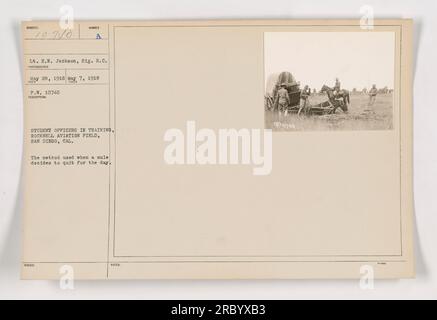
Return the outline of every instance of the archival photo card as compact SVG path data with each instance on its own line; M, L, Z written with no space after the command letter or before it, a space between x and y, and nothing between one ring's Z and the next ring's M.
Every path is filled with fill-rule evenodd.
M361 279L363 271L372 272L377 279L414 278L412 160L412 20L377 20L373 30L362 30L359 20L233 20L226 21L78 21L70 30L62 30L57 21L29 21L22 24L23 52L23 88L25 112L22 279L59 279L69 270L80 279Z

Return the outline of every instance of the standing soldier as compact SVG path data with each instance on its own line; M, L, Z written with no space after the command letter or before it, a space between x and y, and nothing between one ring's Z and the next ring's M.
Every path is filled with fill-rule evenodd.
M334 92L334 97L336 97L340 92L341 88L341 84L338 77L337 79L336 77L335 81Z
M279 86L282 87L278 90L276 98L275 104L280 112L283 111L287 111L290 103L290 100L288 92L286 88L286 84L284 83L283 83Z
M370 90L369 93L369 101L368 105L371 106L373 106L375 102L377 93L378 93L378 91L375 84L374 84Z
M308 85L305 85L305 86L301 93L301 105L298 112L298 115L300 115L301 111L304 110L304 113L307 114L308 112L308 99L311 94L311 90L310 90Z

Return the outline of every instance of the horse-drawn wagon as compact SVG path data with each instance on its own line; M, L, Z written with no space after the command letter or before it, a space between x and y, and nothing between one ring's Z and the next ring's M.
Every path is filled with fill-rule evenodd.
M307 115L322 115L335 113L338 108L342 109L344 113L347 112L350 101L349 91L345 90L334 93L334 89L324 85L319 93L327 93L328 100L311 106L309 103L301 104L302 92L300 85L290 72L282 72L277 77L272 87L271 93L267 92L265 98L265 104L266 110L278 111L287 114L301 114L301 112ZM279 95L281 88L286 89L288 95L287 104L280 103Z

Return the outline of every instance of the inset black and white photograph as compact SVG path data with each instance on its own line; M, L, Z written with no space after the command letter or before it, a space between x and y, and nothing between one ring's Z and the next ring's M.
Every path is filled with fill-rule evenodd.
M265 32L264 37L265 91L264 101L265 113L265 128L277 131L369 130L393 130L393 114L395 71L395 32L357 32Z

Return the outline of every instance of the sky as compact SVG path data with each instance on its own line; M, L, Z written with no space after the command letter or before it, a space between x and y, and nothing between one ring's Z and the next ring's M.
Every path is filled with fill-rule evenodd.
M369 89L374 83L379 88L387 87L394 88L395 66L395 32L267 32L264 36L265 72L267 89L269 90L269 76L284 71L290 71L302 86L307 85L318 90L325 84L333 88L336 76L340 79L342 88L350 90L354 88L361 90L365 87Z

